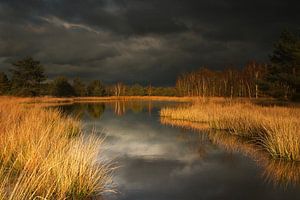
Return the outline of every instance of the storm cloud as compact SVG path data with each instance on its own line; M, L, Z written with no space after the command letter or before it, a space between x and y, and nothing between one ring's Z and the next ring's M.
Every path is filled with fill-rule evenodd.
M299 29L300 17L300 3L295 0L257 0L249 1L227 0L210 1L206 0L87 0L0 0L0 71L7 71L12 61L27 56L32 56L43 63L49 78L59 75L64 75L70 78L80 77L85 80L100 79L107 83L112 83L118 81L129 83L137 82L143 84L151 83L155 85L173 85L178 74L204 66L214 69L219 69L229 66L241 66L250 60L267 61L274 42L278 37L281 31L287 28L293 30Z

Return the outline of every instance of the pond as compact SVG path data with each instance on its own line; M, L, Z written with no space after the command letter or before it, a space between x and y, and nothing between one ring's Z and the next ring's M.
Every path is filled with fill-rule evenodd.
M105 143L106 149L103 153L106 158L113 158L119 167L114 174L114 180L117 185L117 194L106 195L104 199L113 200L182 200L209 199L265 199L300 199L300 168L298 164L270 160L241 142L234 138L227 137L226 134L212 133L187 128L160 119L159 110L165 106L175 106L179 103L172 102L122 101L115 101L103 103L85 103L61 106L64 112L80 116L88 132L95 128L100 134L105 135Z

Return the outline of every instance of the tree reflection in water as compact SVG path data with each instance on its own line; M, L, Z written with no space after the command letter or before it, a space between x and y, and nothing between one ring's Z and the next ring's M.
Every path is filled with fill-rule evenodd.
M140 113L144 111L145 111L149 113L149 115L151 115L153 107L152 101L127 101L123 100L125 101L117 101L109 102L108 104L114 111L114 112L117 116L121 116L125 114L127 113L125 112L131 111L134 113Z
M83 103L85 104L77 103L67 105L57 106L63 113L77 117L82 118L85 113L89 115L89 117L93 118L94 119L99 119L104 112L106 108L105 106L106 106L114 111L115 115L119 116L123 116L126 112L130 111L134 113L139 113L145 111L151 116L152 111L155 106L152 101L128 101L122 100L124 101L115 101L98 103Z
M103 103L94 103L92 104L87 104L87 111L89 114L91 118L95 119L99 119L104 112L105 110L105 104Z
M86 113L90 118L95 119L99 119L104 112L105 110L105 104L103 103L91 103L85 104L75 103L77 104L72 104L68 105L58 106L58 110L59 109L64 113L68 115L71 115L75 117L82 118Z

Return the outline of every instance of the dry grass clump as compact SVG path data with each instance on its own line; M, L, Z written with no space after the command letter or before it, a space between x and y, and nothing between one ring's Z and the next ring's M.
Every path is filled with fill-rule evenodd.
M196 122L207 122L212 129L221 130L225 130L231 134L244 137L248 139L252 142L259 145L267 151L275 158L283 158L289 160L300 160L300 108L292 107L265 107L259 106L249 103L232 103L228 102L220 103L211 103L197 103L190 107L166 108L162 109L160 115L163 117L179 120L184 120Z
M174 108L175 107L168 107L161 109L160 114L161 117L165 117L170 118L174 120L184 120L194 122L209 122L210 120L210 115L207 111L207 106L206 106L203 104L194 104L196 105L188 106L182 106Z
M168 118L167 118L163 117L165 118L160 118L160 123L165 125L169 125L173 127L182 128L195 131L201 131L206 132L204 131L209 131L209 125L206 123L201 123L193 122L185 120L175 120Z
M92 135L84 137L81 131L81 126L80 122L69 117L62 115L59 111L51 109L45 109L38 107L27 107L9 102L0 102L0 145L1 149L0 154L0 199L15 199L19 200L28 199L81 199L95 195L98 195L108 190L111 183L111 166L98 159L102 141L102 139Z

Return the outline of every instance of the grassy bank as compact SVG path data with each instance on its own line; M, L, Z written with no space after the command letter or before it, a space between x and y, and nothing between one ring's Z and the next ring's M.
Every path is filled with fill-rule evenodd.
M110 165L99 160L99 154L102 142L102 139L92 135L88 136L83 135L80 122L74 119L62 115L59 111L51 109L44 109L40 107L26 106L18 104L14 101L2 100L0 102L0 145L1 149L0 154L0 199L64 199L81 199L101 194L109 190L111 182L111 169Z
M172 108L165 108L161 110L160 115L167 118L177 120L182 120L194 122L206 122L211 129L221 130L225 130L227 133L245 138L268 152L273 157L296 161L300 161L300 107L264 107L252 104L253 103L231 102L224 102L198 102L192 106Z
M99 102L120 101L170 101L185 102L189 102L197 100L199 98L193 97L178 97L156 96L116 96L94 97L64 97L60 98L56 97L24 97L6 96L2 96L1 95L0 100L12 101L23 103L67 103L65 104L84 102Z

